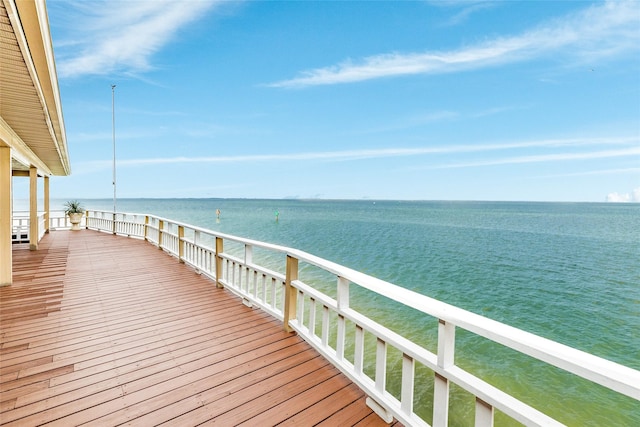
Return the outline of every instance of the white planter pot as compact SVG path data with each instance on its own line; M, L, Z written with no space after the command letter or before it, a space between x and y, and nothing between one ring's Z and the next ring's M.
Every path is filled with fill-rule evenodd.
M69 215L69 219L72 225L72 226L71 230L81 230L80 225L83 215L82 213L70 213Z

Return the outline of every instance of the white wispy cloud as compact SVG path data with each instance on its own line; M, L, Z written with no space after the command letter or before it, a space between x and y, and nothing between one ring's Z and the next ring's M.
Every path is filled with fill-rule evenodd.
M373 126L367 129L354 133L361 134L367 134L396 131L428 125L433 123L446 122L464 119L476 119L504 113L510 111L526 109L526 106L505 106L503 107L495 107L477 111L467 112L444 110L427 112L419 114L415 114L395 120L381 126Z
M382 158L404 157L437 154L468 153L521 149L539 147L567 148L574 150L579 147L598 146L622 146L626 148L606 150L562 153L492 159L473 163L441 165L431 168L473 167L512 163L542 162L601 158L640 155L640 140L635 137L601 138L574 138L521 141L509 143L492 143L472 145L446 145L430 147L402 148L385 148L333 151L293 153L190 157L184 156L157 158L126 159L117 161L118 167L146 166L175 164L206 163L210 164L303 161L349 161ZM111 160L85 162L78 165L76 172L81 173L107 169L112 166Z
M368 134L395 131L417 127L439 122L451 121L460 118L461 114L455 111L442 110L440 111L433 111L420 114L416 114L395 121L389 124L385 124L381 126L374 126L364 130L355 132L359 134Z
M128 74L140 73L152 69L150 57L175 38L179 30L187 24L203 17L212 7L221 2L212 0L202 0L187 2L162 0L148 1L109 1L76 2L67 4L68 12L74 16L74 20L68 19L68 25L73 25L73 29L67 29L66 34L69 39L61 40L56 47L60 49L60 57L57 62L58 73L61 78L88 75L102 75L117 72Z
M440 25L443 26L454 26L459 25L467 21L470 17L472 15L478 12L495 7L496 3L484 1L477 2L465 1L460 2L452 1L431 1L430 4L440 7L459 7L462 9Z
M113 134L108 131L101 131L97 132L83 132L69 133L67 138L78 144L87 144L101 142L111 144ZM164 133L160 127L149 129L140 129L138 130L130 129L118 132L116 141L144 141L152 138L156 138Z
M291 88L356 82L387 77L420 74L447 73L475 69L538 58L553 54L562 54L580 61L596 59L640 50L640 33L638 29L638 13L640 13L640 2L633 1L610 1L590 7L579 12L547 23L515 36L490 39L478 44L450 51L431 51L416 53L387 53L368 57L356 62L350 60L336 65L305 71L296 77L266 85L272 87Z
M500 158L471 162L448 164L429 167L432 169L440 169L457 168L478 167L512 164L537 163L546 162L552 162L578 160L584 160L610 158L617 157L627 157L640 155L640 147L629 148L616 150L609 150L582 152L560 153Z
M640 178L640 168L618 168L616 169L605 169L586 171L582 172L568 173L557 174L543 175L540 177L549 178L563 177L582 176L594 176L601 175L632 174L637 174Z

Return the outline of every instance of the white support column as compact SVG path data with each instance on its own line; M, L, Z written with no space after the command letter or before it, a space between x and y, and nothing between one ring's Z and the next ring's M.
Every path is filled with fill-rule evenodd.
M11 148L0 145L0 286L8 285L12 284L12 186L11 155Z
M38 221L37 192L37 167L31 166L29 171L30 189L30 217L29 232L30 250L38 250L38 240L39 234L38 230L39 226Z

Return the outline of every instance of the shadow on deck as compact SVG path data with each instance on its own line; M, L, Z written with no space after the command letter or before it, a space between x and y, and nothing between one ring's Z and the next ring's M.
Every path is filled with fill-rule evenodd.
M99 425L197 425L202 423L225 425L293 425L300 426L387 425L366 406L363 392L296 335L284 333L280 323L262 311L244 306L238 298L146 242L87 230L78 232L56 231L44 236L38 252L16 247L13 253L14 285L0 289L0 393L0 424L25 426L51 423L66 426L88 423Z

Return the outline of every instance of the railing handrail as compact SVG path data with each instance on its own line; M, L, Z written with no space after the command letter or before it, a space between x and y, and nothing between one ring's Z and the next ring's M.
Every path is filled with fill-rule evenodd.
M37 240L40 241L46 232L51 229L68 229L72 226L69 220L68 216L64 210L61 209L57 210L40 210L36 212L36 217L38 224ZM31 235L31 219L29 211L19 210L14 210L12 213L12 231L13 235L12 240L17 243L21 243L32 242ZM86 216L83 216L83 224L86 220Z
M147 226L157 231L159 236L166 234L176 240L172 244L180 247L186 241L203 250L214 251L200 246L178 234L171 234L159 227L155 228L148 224L150 218L160 224L167 224L210 236L221 241L232 241L251 248L256 247L276 252L317 267L336 276L339 282L343 280L412 308L439 320L442 325L447 324L462 328L480 336L557 367L640 401L640 371L516 328L429 297L297 249L231 235L153 215L100 211L92 211L105 222L114 221L146 227L144 231L135 237L147 238ZM448 356L441 355L441 348L451 344L439 344L437 362L434 355L421 347L402 344L402 351L413 359L423 361L437 373L463 379L468 374L453 363L453 348ZM338 302L329 304L339 314L358 321L360 314ZM226 262L232 263L226 269L235 273L236 266L249 269L253 264L251 260L243 262L240 258L225 255ZM405 422L412 422L414 416L399 412L392 408L394 415ZM299 281L286 279L303 294L307 286ZM126 221L127 217L145 218L145 224ZM87 227L108 231L116 230L115 223L110 227L90 227L87 221ZM179 257L182 249L173 248L168 250ZM376 323L367 318L359 323L371 325ZM224 255L215 249L215 256L221 260ZM350 377L360 380L358 374L348 373ZM294 329L303 332L300 325L293 325ZM158 237L159 246L163 246L162 237ZM86 220L94 217L87 211ZM216 278L222 273L216 269ZM224 280L233 283L233 278ZM238 277L243 274L239 268ZM241 277L239 287L243 286Z
M300 259L322 268L332 264L330 271L371 291L436 318L449 322L476 334L573 373L633 398L640 399L640 372L625 366L574 348L474 313L351 269L308 254L302 251L295 250L290 252Z

